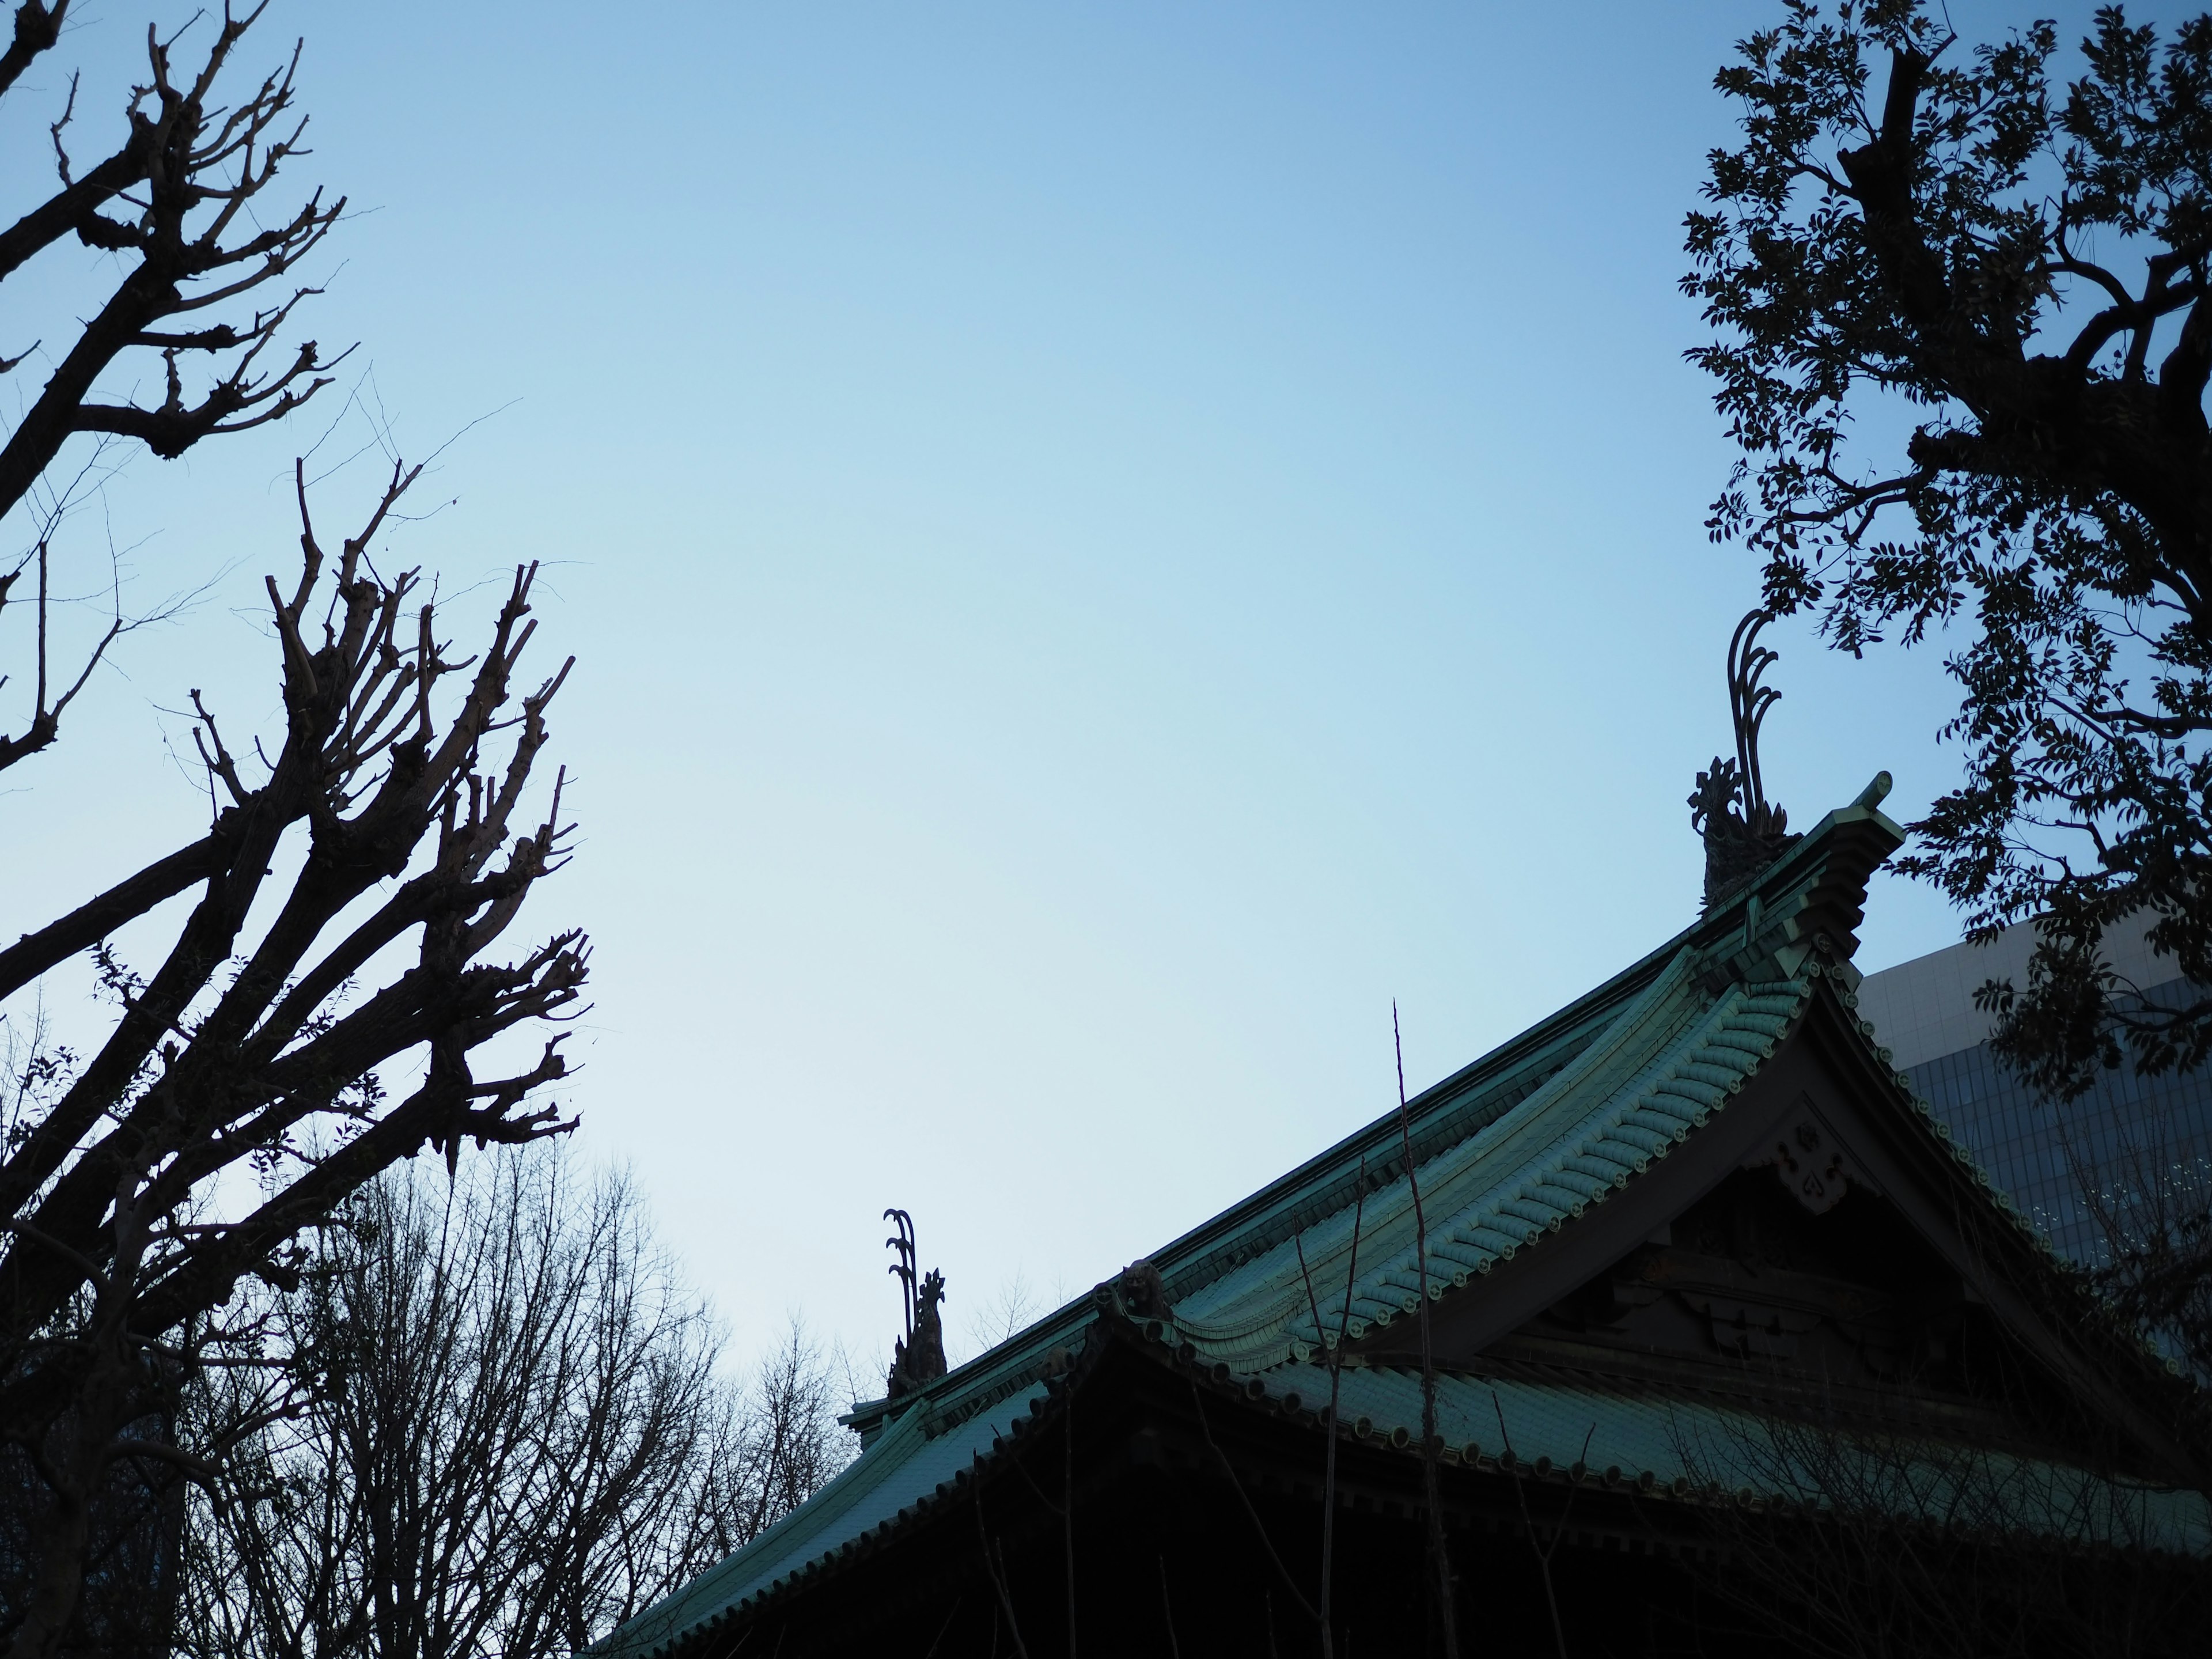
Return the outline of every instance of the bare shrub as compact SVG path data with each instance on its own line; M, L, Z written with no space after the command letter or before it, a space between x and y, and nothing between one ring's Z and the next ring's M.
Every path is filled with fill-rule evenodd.
M443 1659L462 1655L559 1656L586 1644L788 1512L838 1468L844 1434L834 1425L832 1367L798 1327L742 1389L720 1376L720 1334L656 1245L637 1191L622 1176L584 1177L572 1158L545 1150L479 1159L450 1182L443 1171L397 1171L363 1193L326 1237L299 1293L266 1297L287 1358L314 1387L297 1413L254 1434L214 1493L192 1502L179 1651L223 1659ZM193 1400L209 1426L258 1412L263 1378L228 1371L210 1376Z

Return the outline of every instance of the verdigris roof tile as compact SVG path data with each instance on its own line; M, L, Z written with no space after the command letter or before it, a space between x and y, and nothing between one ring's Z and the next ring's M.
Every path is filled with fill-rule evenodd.
M1436 1430L1455 1463L1473 1460L1531 1477L1634 1486L1661 1497L1695 1499L1747 1492L1760 1501L1820 1502L1821 1484L1806 1457L1833 1458L1839 1453L1833 1437L1773 1424L1725 1405L1547 1382L1443 1374L1437 1384ZM2126 1536L2157 1548L2201 1555L2212 1550L2212 1506L2197 1492L2111 1480L2075 1467L1992 1452L1972 1460L1915 1457L1909 1449L1869 1447L1870 1480L1853 1490L1880 1493L1882 1479L1894 1481L1900 1514L1943 1512L1942 1485L1976 1482L1984 1500L2002 1501L2011 1523L2059 1536ZM1395 1366L1362 1366L1341 1371L1338 1417L1364 1437L1418 1451L1423 1411L1419 1373ZM1329 1372L1321 1365L1292 1363L1270 1369L1259 1377L1268 1398L1313 1409L1329 1399Z

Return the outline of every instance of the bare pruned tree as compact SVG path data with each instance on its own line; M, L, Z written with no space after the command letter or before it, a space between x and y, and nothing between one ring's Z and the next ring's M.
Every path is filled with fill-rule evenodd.
M299 489L303 563L289 592L265 582L282 692L281 726L234 750L197 692L195 733L211 809L207 830L0 951L0 1009L66 959L89 951L114 1010L103 1040L83 1056L48 1048L22 1061L39 1073L0 1126L0 1437L27 1466L30 1553L0 1591L15 1659L43 1659L65 1640L86 1578L98 1498L119 1463L156 1462L212 1483L221 1449L133 1434L129 1426L173 1412L177 1389L199 1368L259 1361L258 1315L229 1308L241 1279L297 1284L303 1234L322 1226L384 1170L430 1146L452 1166L462 1143L526 1143L572 1127L531 1097L565 1073L557 1036L511 1059L499 1039L561 1018L581 997L588 955L581 934L563 930L501 962L490 957L535 884L562 863L560 780L541 793L536 827L522 817L566 665L528 690L517 679L531 635L534 565L518 568L477 653L457 659L414 572L380 577L368 553L416 474L397 469L361 531L327 556ZM143 977L112 944L126 923L168 943Z
M204 439L277 421L325 386L331 364L312 340L285 348L279 337L297 303L316 291L296 282L295 270L322 242L346 205L317 192L273 214L265 196L287 160L299 155L306 123L295 106L298 47L240 96L225 103L222 89L240 41L266 7L241 15L225 10L219 26L196 17L169 39L148 27L148 79L127 92L118 133L101 156L84 166L70 153L80 83L72 74L49 126L55 185L0 229L0 284L45 252L70 242L112 254L120 274L66 340L0 341L0 376L46 362L50 376L0 441L0 522L23 504L33 522L11 568L0 569L0 608L33 575L33 672L15 675L32 694L21 728L0 736L0 769L52 744L69 703L125 623L118 617L77 661L50 664L52 541L80 487L100 470L77 468L65 483L42 485L69 441L81 435L137 441L162 458L178 457ZM10 42L0 56L0 99L61 39L70 0L19 0ZM163 395L151 403L103 389L114 370L159 360ZM206 43L191 64L179 66L176 54L195 27ZM7 173L27 180L46 164L20 156Z
M264 1292L289 1343L328 1382L298 1418L262 1426L215 1497L195 1502L179 1649L197 1659L454 1659L475 1654L546 1659L579 1649L790 1510L836 1469L842 1432L830 1416L829 1369L797 1328L743 1391L718 1376L718 1334L655 1246L639 1195L623 1178L582 1179L571 1161L541 1152L481 1160L455 1182L395 1170L349 1205L295 1297ZM266 1416L259 1385L233 1370L210 1374L194 1404L210 1428Z

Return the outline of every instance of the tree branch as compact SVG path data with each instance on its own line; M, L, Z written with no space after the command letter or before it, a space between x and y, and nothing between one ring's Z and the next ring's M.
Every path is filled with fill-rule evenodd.
M58 42L70 0L55 0L51 8L38 0L20 0L15 16L11 40L4 52L0 52L0 95L4 95L31 63Z

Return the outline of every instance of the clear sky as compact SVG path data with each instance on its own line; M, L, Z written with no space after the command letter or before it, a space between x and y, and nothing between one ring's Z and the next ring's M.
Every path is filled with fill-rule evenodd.
M1771 5L844 4L274 3L252 64L307 37L301 80L316 154L295 173L349 196L307 330L361 349L314 414L117 480L101 520L143 596L229 573L205 604L127 647L55 757L10 775L11 933L191 833L204 807L168 751L186 686L206 685L245 723L275 703L254 594L292 559L289 464L356 399L318 457L349 453L373 413L414 457L453 438L426 491L454 504L393 544L462 589L524 558L550 567L540 639L580 660L553 719L582 834L575 865L532 898L538 930L580 922L596 939L594 1006L575 1042L585 1147L634 1166L690 1272L750 1348L794 1310L872 1359L897 1323L880 1211L915 1212L924 1263L946 1271L956 1349L1011 1280L1077 1293L1393 1104L1392 999L1415 1088L1460 1067L1692 921L1702 857L1685 805L1694 772L1729 742L1721 661L1756 572L1700 527L1730 457L1685 349L1703 337L1674 281L1705 151L1730 131L1711 73ZM1807 824L1887 767L1907 819L1955 776L1935 733L1952 703L1935 653L1836 659L1786 625L1765 757L1771 793ZM70 50L88 67L77 128L94 144L148 14L127 0L91 0ZM1874 896L1861 964L1885 966L1957 936L1935 895L1886 879ZM62 80L51 70L0 111L8 155L41 146ZM88 255L40 277L59 315L88 304ZM371 455L321 487L334 520L372 489ZM2005 12L1954 6L1970 34Z

